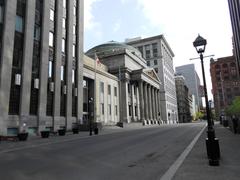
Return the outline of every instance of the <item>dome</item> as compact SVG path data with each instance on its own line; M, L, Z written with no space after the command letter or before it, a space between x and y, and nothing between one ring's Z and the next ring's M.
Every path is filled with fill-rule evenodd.
M120 43L115 41L111 41L106 43L105 43L94 47L86 52L86 55L91 56L89 57L94 56L95 53L99 54L106 53L110 53L115 51L124 50L128 50L133 54L137 55L141 57L141 55L140 51L133 47L129 45L122 43Z

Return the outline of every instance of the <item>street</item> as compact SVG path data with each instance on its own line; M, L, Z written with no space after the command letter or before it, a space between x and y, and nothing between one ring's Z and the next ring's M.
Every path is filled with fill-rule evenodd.
M128 180L151 180L160 179L186 148L192 141L197 134L202 130L205 125L204 123L194 123L190 124L166 125L131 130L114 133L104 134L96 136L86 136L83 138L78 138L74 135L75 139L60 141L61 137L59 137L59 143L45 143L47 144L36 143L32 146L25 148L14 149L9 151L0 151L0 178L3 180L33 180L52 180L56 179L61 180L69 179L74 180L116 180L121 179Z

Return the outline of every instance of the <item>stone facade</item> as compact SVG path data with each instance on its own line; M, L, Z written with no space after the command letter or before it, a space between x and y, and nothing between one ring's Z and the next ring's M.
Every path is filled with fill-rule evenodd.
M120 122L126 123L135 122L142 122L143 124L156 123L160 123L161 119L160 96L160 81L155 71L151 68L147 67L145 59L142 58L140 52L136 49L130 46L123 44L115 42L111 42L94 47L85 54L93 58L96 53L102 64L107 65L109 73L115 75L119 80L119 86L120 102L119 100L120 108Z
M82 108L83 50L83 0L69 0L65 1L59 0L0 0L0 7L1 11L0 24L1 37L0 54L0 93L0 135L13 134L22 130L23 126L31 133L36 133L47 128L55 131L61 128L72 129L72 123L81 122L83 114Z
M129 39L125 42L130 45L138 49L141 53L143 58L146 59L147 65L155 70L162 84L160 86L160 94L161 108L162 116L164 123L174 123L178 122L178 117L177 102L175 84L174 75L173 60L174 54L166 40L163 35L158 35L160 36L156 36L143 39L139 38Z

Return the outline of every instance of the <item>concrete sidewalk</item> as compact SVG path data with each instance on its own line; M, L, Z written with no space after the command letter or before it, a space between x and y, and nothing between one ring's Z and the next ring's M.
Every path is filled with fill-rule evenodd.
M208 160L206 150L205 139L207 135L206 132L202 134L192 150L183 163L176 173L173 179L176 180L240 180L240 134L233 134L229 129L222 126L222 125L217 124L213 127L215 128L216 136L219 140L219 144L221 153L220 166L208 166Z

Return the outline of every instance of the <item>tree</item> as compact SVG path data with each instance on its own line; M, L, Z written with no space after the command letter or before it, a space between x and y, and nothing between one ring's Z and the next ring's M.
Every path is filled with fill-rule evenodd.
M235 99L234 99L232 104L228 107L226 111L228 115L238 115L239 117L240 113L240 96L236 96Z
M202 119L204 115L201 111L197 111L199 112L196 112L195 116L195 120Z

